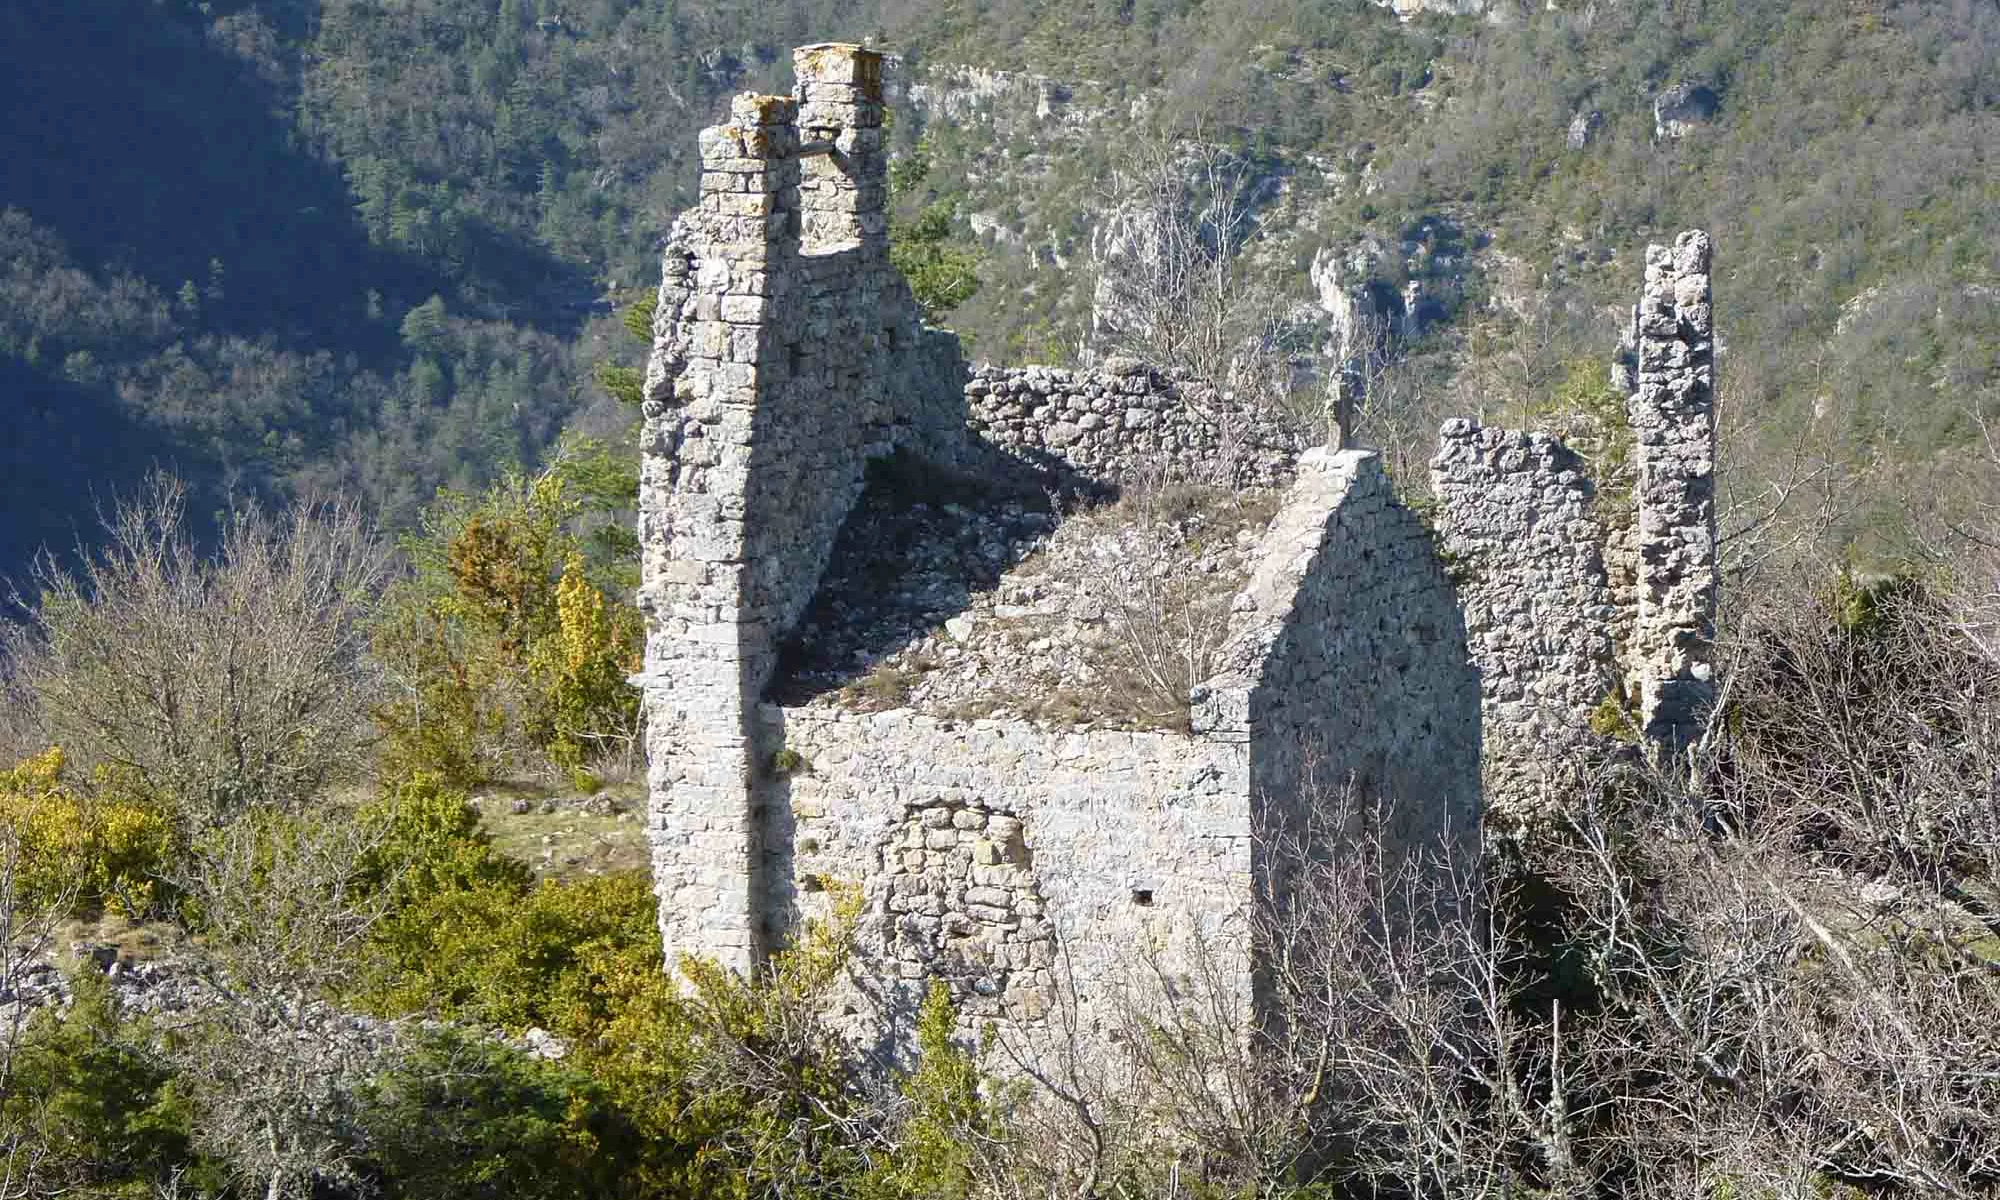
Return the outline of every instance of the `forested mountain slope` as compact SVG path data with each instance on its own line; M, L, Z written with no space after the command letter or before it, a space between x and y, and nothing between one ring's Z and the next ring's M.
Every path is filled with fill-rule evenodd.
M0 45L0 394L18 431L6 449L0 564L11 574L38 543L69 541L93 500L157 463L192 477L206 505L327 486L357 491L398 524L441 483L468 485L542 453L566 424L616 438L630 422L591 379L596 362L637 353L607 317L612 303L650 286L658 240L692 186L694 133L735 89L784 86L790 45L828 38L871 39L902 58L898 147L927 172L905 172L904 216L930 215L927 234L981 253L984 286L952 319L987 358L1072 355L1091 324L1094 257L1138 148L1174 136L1220 146L1253 169L1252 221L1225 240L1292 314L1303 357L1316 355L1313 258L1346 263L1342 287L1424 297L1436 317L1395 347L1430 391L1468 390L1498 406L1531 404L1564 380L1563 363L1605 352L1632 254L1664 230L1701 224L1718 237L1728 396L1780 445L1808 429L1851 455L1928 456L1961 440L1995 386L2000 10L1975 0L1733 3L1611 1L1404 20L1367 0L1110 0L1049 6L1011 1L688 3L681 0L83 0L9 6ZM1654 99L1682 81L1708 88L1715 110L1676 138L1656 129Z
M2000 330L2000 167L2000 10L1981 4L1602 3L1487 7L1498 21L1426 16L1403 25L1373 6L1278 4L1064 5L1058 10L937 5L935 57L988 54L1001 66L1095 81L1073 91L1072 118L1001 120L997 147L953 130L933 133L939 163L964 161L963 204L1010 222L988 275L1027 284L1043 302L1022 305L1020 286L994 286L966 312L989 353L1040 341L1039 319L1061 334L1080 308L1045 269L1057 260L1089 261L1110 171L1134 166L1135 127L1165 128L1241 147L1270 185L1244 244L1247 258L1291 298L1309 300L1314 256L1339 269L1342 286L1420 298L1445 319L1402 346L1427 389L1459 393L1443 412L1521 412L1544 403L1578 360L1601 358L1617 334L1635 254L1679 228L1704 227L1717 236L1727 418L1756 426L1728 440L1775 456L1807 437L1827 453L1861 461L1878 452L1907 463L1963 441L1977 409L1992 413ZM1703 89L1712 105L1676 127L1660 119L1672 89ZM1054 130L1067 152L1044 166L1034 159L1037 131ZM997 19L999 37L975 31Z

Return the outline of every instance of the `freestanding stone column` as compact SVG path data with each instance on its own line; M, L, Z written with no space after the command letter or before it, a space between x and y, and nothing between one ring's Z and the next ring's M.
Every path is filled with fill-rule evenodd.
M1636 445L1638 541L1638 610L1633 637L1642 733L1659 753L1671 759L1683 754L1699 735L1713 694L1712 665L1716 595L1714 348L1710 279L1712 247L1707 233L1683 232L1672 247L1653 246L1648 249L1644 289L1634 320L1638 358L1637 387L1627 406Z

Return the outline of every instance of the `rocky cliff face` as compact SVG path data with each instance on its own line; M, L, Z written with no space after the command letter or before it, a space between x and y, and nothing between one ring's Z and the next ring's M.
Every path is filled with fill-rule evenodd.
M1660 93L1653 101L1656 139L1675 140L1687 137L1716 119L1721 106L1720 96L1712 89L1697 82L1681 82Z
M945 65L902 67L890 64L889 91L908 97L917 127L938 131L925 145L939 173L965 179L959 201L966 232L987 247L988 290L960 314L974 328L1019 321L1019 309L1047 311L1060 354L1039 343L1029 361L1076 356L1087 362L1121 351L1152 355L1143 303L1134 308L1132 281L1172 280L1177 269L1162 256L1209 253L1226 239L1234 308L1254 307L1268 318L1237 359L1257 362L1301 399L1328 388L1372 354L1374 366L1398 353L1400 345L1456 320L1491 238L1445 213L1427 215L1390 230L1355 226L1350 213L1374 189L1373 146L1357 145L1347 154L1279 153L1240 158L1214 145L1144 146L1143 122L1152 97L1113 93L1093 82ZM974 354L1007 362L1030 355L980 339ZM1405 102L1421 108L1422 90L1415 87ZM1232 228L1225 235L1216 225L1223 209ZM1066 164L1093 164L1084 178Z
M1377 4L1395 11L1398 16L1406 20L1420 14L1436 14L1462 16L1476 16L1484 14L1494 6L1493 0L1374 0Z

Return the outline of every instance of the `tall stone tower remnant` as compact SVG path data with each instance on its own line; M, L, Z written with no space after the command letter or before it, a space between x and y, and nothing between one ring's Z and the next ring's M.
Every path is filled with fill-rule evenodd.
M1679 756L1697 739L1713 695L1712 660L1718 572L1715 503L1715 418L1713 319L1710 276L1713 245L1705 232L1682 233L1672 247L1653 246L1647 252L1643 295L1633 315L1638 356L1637 387L1627 406L1636 447L1638 536L1638 599L1635 636L1640 725L1646 737L1668 756Z
M773 670L778 641L810 599L869 459L963 426L953 407L962 374L954 338L925 329L906 285L888 261L880 55L853 45L818 45L796 50L794 96L736 96L728 123L702 131L700 199L668 236L645 386L639 533L642 549L641 609L649 625L641 687L646 710L655 876L668 958L685 949L747 972L765 951L752 901L758 884L751 714Z

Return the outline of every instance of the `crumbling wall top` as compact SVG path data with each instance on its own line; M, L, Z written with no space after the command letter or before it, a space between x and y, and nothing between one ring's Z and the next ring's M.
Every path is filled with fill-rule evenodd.
M794 48L793 57L795 78L802 82L848 85L857 88L867 100L882 102L883 55L857 44L828 42Z

